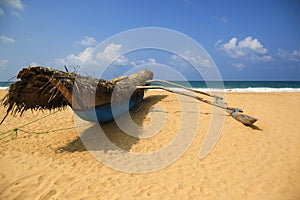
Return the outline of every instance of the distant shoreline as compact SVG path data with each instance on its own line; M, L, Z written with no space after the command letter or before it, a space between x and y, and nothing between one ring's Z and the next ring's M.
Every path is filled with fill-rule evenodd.
M261 93L278 92L300 92L300 81L226 81L222 82L212 81L204 82L206 81L171 81L174 83L206 92L244 92L248 93L257 92ZM0 90L4 90L8 89L13 82L0 82ZM175 88L179 91L180 89ZM172 87L175 89L173 86L169 86Z

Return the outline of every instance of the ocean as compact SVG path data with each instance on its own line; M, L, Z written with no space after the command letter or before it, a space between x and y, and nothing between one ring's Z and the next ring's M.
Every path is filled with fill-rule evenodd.
M300 81L227 81L221 82L217 82L211 81L213 82L195 81L184 82L178 81L173 81L174 83L193 88L205 91L220 91L224 83L224 86L225 92L300 92ZM7 89L12 82L0 82L0 89ZM152 84L155 85L157 84Z
M220 82L216 82L212 81L208 82L200 81L191 81L187 82L173 81L174 83L182 85L188 87L190 87L204 91L222 91L224 88L225 92L300 92L300 81L228 81Z

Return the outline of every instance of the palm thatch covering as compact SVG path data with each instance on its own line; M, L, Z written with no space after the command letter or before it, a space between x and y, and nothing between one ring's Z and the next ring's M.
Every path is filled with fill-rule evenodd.
M147 84L147 81L153 79L153 73L147 70L143 70L139 73L128 76L123 76L107 81L99 79L83 76L76 74L38 66L39 67L32 67L24 68L18 73L17 78L21 79L10 86L8 94L1 100L1 104L7 108L7 112L1 124L9 113L15 114L20 113L20 115L27 110L45 109L49 110L62 108L68 106L75 110L83 110L90 107L99 106L106 104L111 103L113 96L115 102L120 102L129 98L134 98L143 94L143 90L136 91L136 86L142 86Z

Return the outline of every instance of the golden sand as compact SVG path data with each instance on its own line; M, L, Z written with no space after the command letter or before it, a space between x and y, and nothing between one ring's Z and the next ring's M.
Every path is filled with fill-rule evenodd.
M20 117L9 116L0 127L0 133L11 130L38 119L39 121L20 128L17 138L2 140L0 144L0 199L150 199L275 199L300 199L300 104L300 93L228 93L226 100L230 105L239 106L244 109L245 113L258 118L255 127L247 127L226 115L221 135L215 147L210 154L203 159L199 159L199 151L209 126L212 114L210 106L200 103L198 113L200 121L196 136L191 145L178 160L159 170L147 173L126 173L109 167L101 163L87 151L79 138L73 122L73 114L70 108L55 113L36 111L27 111ZM124 150L135 152L152 152L162 148L171 141L180 125L180 108L175 96L164 92L147 92L146 103L143 108L132 116L137 124L146 126L151 123L151 114L160 111L166 113L166 122L161 132L151 138L139 139L127 135L119 129L114 122L102 126L111 141ZM5 115L5 109L0 107L0 116ZM8 91L0 90L0 99ZM31 132L45 132L52 131L46 134L35 134ZM103 151L100 146L96 151Z

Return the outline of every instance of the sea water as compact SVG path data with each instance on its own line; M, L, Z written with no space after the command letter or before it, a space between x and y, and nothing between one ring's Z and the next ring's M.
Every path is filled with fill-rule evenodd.
M8 89L8 87L14 82L0 82L0 90Z
M174 83L206 92L223 92L221 91L230 92L300 92L300 81L225 81L221 82L215 81L207 81L209 82L201 81L187 81L189 82L181 81L171 81ZM155 85L162 85L160 84L152 84ZM164 86L168 86L169 85L163 84ZM169 87L173 87L175 86L171 86Z
M191 81L187 82L183 81L171 81L171 82L182 85L186 87L189 87L206 92L217 92L221 91L230 92L300 92L300 81L225 81L221 82L211 81L206 82L204 81ZM0 89L6 89L14 82L0 82ZM167 85L163 84L165 86L169 86ZM157 84L152 84L155 85L159 85ZM170 86L171 87L175 88L173 87L175 86Z

